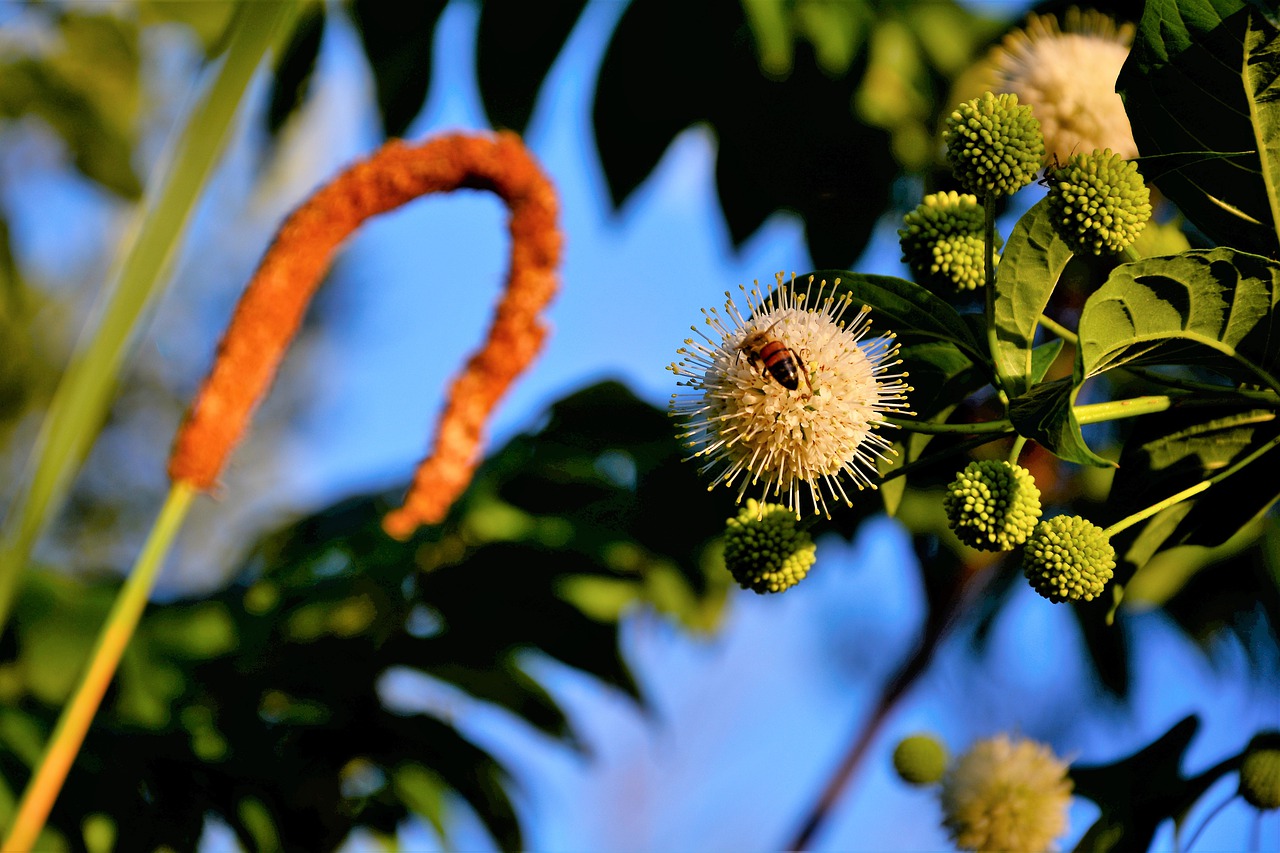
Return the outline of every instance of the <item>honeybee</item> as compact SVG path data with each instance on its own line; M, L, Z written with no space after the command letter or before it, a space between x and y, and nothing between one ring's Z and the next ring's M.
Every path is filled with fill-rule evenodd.
M793 391L798 390L801 378L812 395L812 389L804 362L798 354L771 332L780 320L763 330L756 330L746 335L738 345L737 350L740 357L745 354L753 365L765 376L770 377L785 389Z

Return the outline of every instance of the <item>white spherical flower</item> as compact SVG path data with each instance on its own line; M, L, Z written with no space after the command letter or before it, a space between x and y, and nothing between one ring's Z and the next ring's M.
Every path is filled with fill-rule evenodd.
M844 319L852 300L834 297L834 286L810 276L806 284L785 286L780 272L772 299L757 284L745 294L749 310L745 317L729 297L722 313L704 309L710 334L693 327L702 340L686 339L679 362L668 366L690 391L674 394L669 412L685 422L681 436L698 457L708 457L702 471L715 471L713 484L737 485L738 502L757 484L760 499L783 503L799 516L809 507L828 516L827 498L853 505L841 476L845 474L859 490L871 486L876 461L892 451L890 442L874 431L888 412L909 414L903 372L892 372L901 363L893 336L867 338L871 311L866 306Z
M1015 739L1000 735L977 743L949 767L942 779L940 798L945 826L958 849L968 851L1018 851L1022 853L1039 853L1052 849L1054 840L1066 830L1072 787L1067 764L1056 757L1049 747L1031 740Z
M1067 10L1064 24L1052 15L1030 15L1024 28L1011 31L987 56L987 86L991 91L1016 93L1022 103L1028 104L1041 124L1047 156L1065 162L1071 155L1109 148L1130 160L1139 154L1121 98L1115 91L1118 75L1129 52L1135 30L1133 24L1120 24L1097 10L1082 11L1073 7Z

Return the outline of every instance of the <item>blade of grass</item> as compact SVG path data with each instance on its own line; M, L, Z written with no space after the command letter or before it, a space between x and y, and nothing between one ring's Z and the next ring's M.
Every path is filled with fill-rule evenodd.
M35 542L49 519L59 511L76 472L104 422L139 319L162 290L197 204L230 134L244 94L264 56L281 47L297 19L302 2L241 2L230 23L226 49L217 74L172 146L164 173L152 183L133 242L123 249L95 315L101 318L96 328L86 329L56 390L31 457L0 534L0 631L4 626Z
M118 594L101 632L87 669L75 693L63 710L39 766L27 786L2 849L6 851L29 851L36 842L128 644L144 611L164 560L196 493L188 484L176 483L172 487L133 569Z

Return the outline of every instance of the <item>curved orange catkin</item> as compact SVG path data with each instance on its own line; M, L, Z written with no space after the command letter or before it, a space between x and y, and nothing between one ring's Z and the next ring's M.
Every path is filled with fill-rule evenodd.
M177 433L169 462L169 477L206 491L214 485L233 447L245 431L253 409L265 393L313 295L339 246L364 220L426 194L465 188L490 190L509 207L510 263L504 292L486 340L453 383L431 454L420 464L403 507L388 514L382 523L388 534L403 539L423 524L439 522L469 483L477 463L483 425L502 394L539 351L545 332L538 315L557 290L556 270L561 246L555 190L516 135L502 132L494 136L446 135L416 146L392 140L366 161L360 162L317 191L285 221L245 291L219 347L215 363Z

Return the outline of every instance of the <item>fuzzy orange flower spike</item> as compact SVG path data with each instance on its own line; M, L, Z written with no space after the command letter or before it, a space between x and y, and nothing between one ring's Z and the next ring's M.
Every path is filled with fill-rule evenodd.
M393 209L425 194L468 188L493 191L509 206L510 258L505 290L484 343L453 382L430 455L419 466L403 507L388 514L382 524L390 536L407 539L420 525L439 522L469 483L479 460L482 431L488 416L510 383L528 366L541 347L546 331L538 316L555 293L562 238L557 226L557 198L553 187L517 136L502 132L495 136L445 135L416 146L392 140L370 158L351 167L313 195L285 221L240 300L210 372L177 433L169 463L169 477L203 491L214 487L233 447L246 430L253 408L263 397L313 295L342 242L369 217Z

